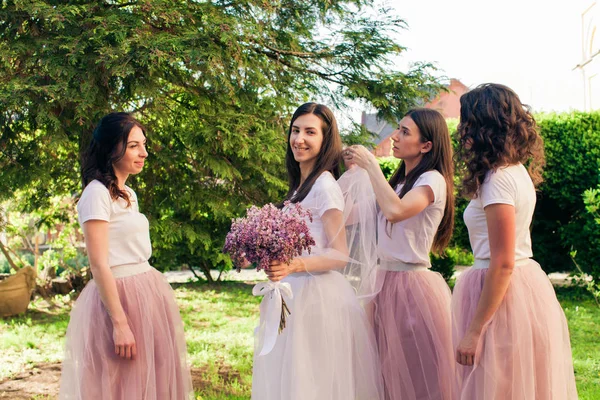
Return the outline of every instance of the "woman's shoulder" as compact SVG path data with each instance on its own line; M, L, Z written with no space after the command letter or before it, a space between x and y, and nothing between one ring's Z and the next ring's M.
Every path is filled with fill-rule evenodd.
M89 196L108 196L110 199L110 193L108 189L104 184L97 180L93 180L86 185L82 193L81 197L82 199Z
M323 171L315 181L314 186L325 188L339 187L339 185L337 181L330 171Z
M319 210L318 214L320 218L325 211L334 208L341 210L344 208L344 199L341 187L331 173L326 171L321 173L313 185L308 195L305 199L305 204L309 204Z
M525 167L521 163L504 166L488 171L484 180L484 184L492 184L490 185L499 184L509 184L513 185L523 179L529 180L529 176Z
M101 182L94 180L89 183L84 189L80 198L77 204L77 209L81 223L91 219L95 219L109 221L111 212L111 205L112 201L109 191Z
M317 181L323 181L336 182L336 180L330 171L323 171L319 176L317 179Z
M112 200L109 189L101 182L97 180L92 180L84 189L82 193L81 198L86 198L91 196L96 197L104 197L110 201ZM137 195L133 189L125 184L125 192L130 196L130 200L137 203Z
M443 176L439 171L435 170L429 170L424 172L420 175L419 179L432 180L440 180L445 181L444 177Z
M443 175L439 171L435 170L430 170L421 174L415 183L416 186L423 185L428 185L433 186L436 188L440 187L441 188L445 188L446 184L446 181Z
M534 189L527 171L522 164L515 164L500 167L494 170L488 171L482 184L479 190L479 195L484 206L498 203L515 205L518 198L518 193L522 191L525 187Z

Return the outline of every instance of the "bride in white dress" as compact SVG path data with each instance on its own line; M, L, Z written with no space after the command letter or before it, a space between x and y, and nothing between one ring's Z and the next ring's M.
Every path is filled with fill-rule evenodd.
M272 263L266 272L271 283L260 285L265 295L261 304L261 321L255 332L252 398L258 400L323 400L382 399L382 381L372 329L365 312L359 301L359 294L370 291L366 284L375 260L366 265L355 260L365 258L361 252L368 252L370 257L375 254L375 233L368 214L373 212L374 203L355 183L364 178L365 188L370 188L368 178L355 168L347 172L338 183L337 179L342 148L340 135L332 112L325 106L314 103L306 103L297 109L290 124L286 161L290 185L286 200L298 202L312 213L312 222L306 221L316 244L310 252L296 258L289 264ZM278 322L281 312L281 295L291 311L285 327L278 335L278 323L273 324L273 316ZM358 192L368 201L358 205L351 202L351 192ZM373 235L365 240L355 232L357 226ZM362 289L355 288L362 282Z

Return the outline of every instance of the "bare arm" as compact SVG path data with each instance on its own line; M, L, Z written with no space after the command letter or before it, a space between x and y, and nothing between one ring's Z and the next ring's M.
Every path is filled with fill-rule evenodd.
M385 218L392 223L403 221L418 214L434 201L434 194L432 189L428 186L419 186L412 189L401 199L389 184L382 172L375 156L362 146L353 146L353 156L352 160L359 166L365 169L368 174L375 193L377 202L380 209Z
M132 334L124 311L122 307L117 289L115 280L110 270L108 262L108 222L99 220L89 220L83 224L83 228L86 246L91 270L101 299L109 314L113 324L113 337L115 344L115 352L123 357L128 358L134 357L136 354L135 342Z
M515 249L515 210L513 206L505 204L492 204L485 208L491 254L490 265L486 274L484 284L474 317L465 335L457 349L457 362L464 365L473 365L479 339L483 329L493 316L500 306L508 288L514 267Z
M324 271L343 268L347 263L346 259L349 253L347 245L342 211L335 209L330 209L324 213L321 218L329 244L329 255L325 255L304 257L297 257L288 265L283 263L273 262L266 273L270 280L275 281L279 281L291 273L302 272L313 272Z
M299 266L295 272L302 272L306 271L310 272L323 271L342 268L347 264L347 260L342 259L349 256L349 251L347 246L345 229L342 211L335 209L330 209L323 214L322 219L325 231L331 251L331 257L326 255L322 256L306 257L298 257L302 262L303 266ZM339 258L334 256L339 254Z

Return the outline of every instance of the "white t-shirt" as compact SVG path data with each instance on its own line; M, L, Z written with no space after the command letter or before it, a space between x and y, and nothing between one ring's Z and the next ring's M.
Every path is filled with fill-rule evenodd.
M338 183L330 172L323 172L316 180L307 196L299 203L302 207L311 211L313 221L306 220L307 225L316 243L314 248L323 249L330 247L328 241L321 218L325 212L331 209L336 209L343 212L345 203L342 191Z
M536 195L533 183L525 167L521 163L500 168L496 171L489 171L483 183L480 188L478 197L472 200L465 210L463 218L468 229L471 246L476 259L490 259L490 250L487 222L484 207L493 204L505 204L512 205L515 209L515 225L516 237L515 260L523 259L532 257L531 240L529 229L536 203Z
M397 260L407 263L425 264L431 267L429 255L437 230L443 218L446 201L446 182L443 176L436 170L424 172L417 180L412 187L429 186L434 194L434 201L418 214L405 220L393 224L387 220L380 210L378 214L378 255L381 260ZM403 184L399 184L396 188L396 193L400 194Z
M147 218L139 212L137 197L134 191L126 186L126 190L130 195L131 206L129 207L124 199L111 200L109 191L101 182L94 180L86 186L77 205L78 217L81 227L88 220L100 220L109 222L108 255L109 267L130 264L137 264L147 261L152 253L149 231L149 224Z

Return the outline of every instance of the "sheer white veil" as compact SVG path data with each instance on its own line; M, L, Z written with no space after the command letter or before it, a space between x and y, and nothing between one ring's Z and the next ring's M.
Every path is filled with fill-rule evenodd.
M354 289L361 302L365 304L372 300L379 290L377 270L377 206L375 194L367 172L358 166L354 166L345 172L338 180L345 201L344 212L345 233L349 252L349 259L343 273Z
M333 201L339 209L343 209L343 224L336 235L344 234L347 245L347 252L343 252L330 248L313 248L311 252L312 256L319 256L346 262L345 266L340 270L351 285L360 301L364 304L368 303L378 292L377 262L377 207L375 194L367 172L358 166L354 166L346 171L337 181L341 191L341 197L337 189L335 193L315 192L310 206L319 209L328 208L325 203Z

